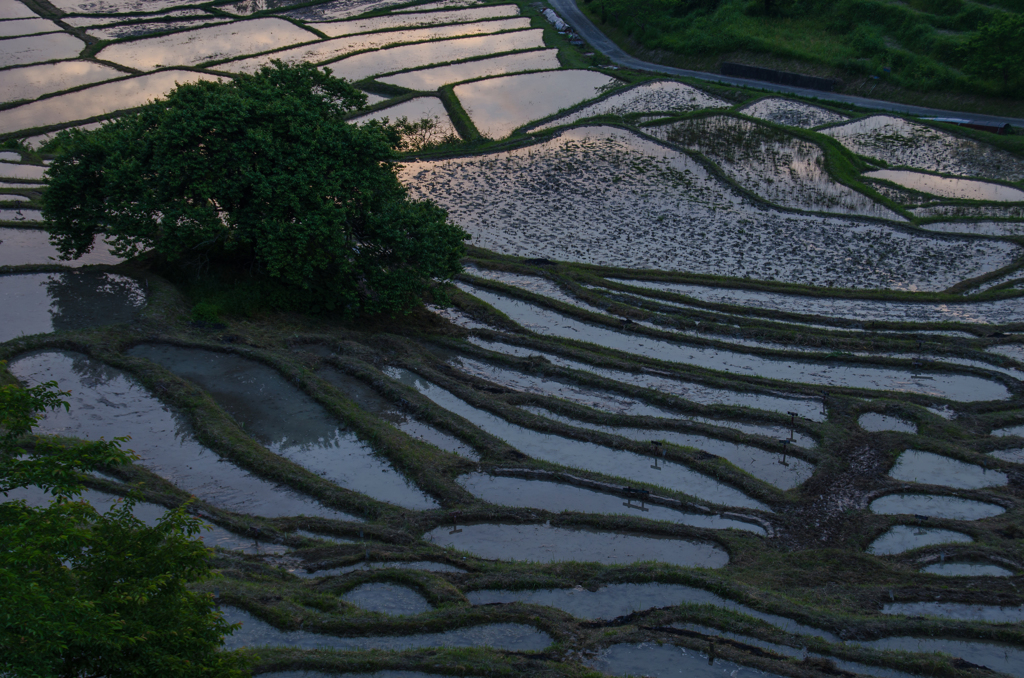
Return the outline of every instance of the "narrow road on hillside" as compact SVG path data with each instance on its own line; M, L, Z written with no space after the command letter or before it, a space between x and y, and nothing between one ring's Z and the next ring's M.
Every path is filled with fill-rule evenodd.
M641 70L695 78L707 81L816 98L820 100L840 102L878 110L902 113L925 117L944 117L968 119L974 122L986 124L1007 124L1024 129L1024 119L928 108L861 97L781 85L760 81L676 68L643 61L628 54L600 31L577 7L574 0L549 0L551 5L574 30L596 50L606 55L617 65L637 70Z

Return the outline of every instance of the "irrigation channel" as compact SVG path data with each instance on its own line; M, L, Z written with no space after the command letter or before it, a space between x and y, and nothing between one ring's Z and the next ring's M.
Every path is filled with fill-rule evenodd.
M564 36L531 2L369 0L193 2L189 0L9 0L0 7L0 350L6 383L56 382L71 393L69 410L46 415L39 433L81 439L129 435L139 460L89 476L85 498L102 510L139 486L138 518L149 523L188 500L212 529L203 534L219 575L198 588L214 594L225 618L242 624L222 651L253 654L261 676L788 676L1024 676L1024 160L1012 139L914 119L617 68ZM412 196L437 201L472 237L464 271L450 287L452 304L368 323L292 315L193 323L189 300L139 259L121 261L100 238L85 258L61 262L46 235L40 207L53 134L68 127L93 129L181 83L250 73L274 59L325 64L369 94L353 121L432 118L435 133L411 140L400 176ZM50 497L27 487L6 498L40 505Z

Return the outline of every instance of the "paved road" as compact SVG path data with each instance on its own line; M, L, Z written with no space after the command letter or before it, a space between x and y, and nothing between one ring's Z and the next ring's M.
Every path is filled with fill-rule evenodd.
M760 81L676 68L643 61L628 54L600 31L577 7L574 0L548 0L557 13L585 40L595 49L609 57L615 64L632 69L650 71L776 92L786 93L855 105L867 108L904 113L924 117L943 117L967 119L980 123L1001 125L1007 123L1015 127L1024 128L1024 119L928 108L841 94L781 85Z

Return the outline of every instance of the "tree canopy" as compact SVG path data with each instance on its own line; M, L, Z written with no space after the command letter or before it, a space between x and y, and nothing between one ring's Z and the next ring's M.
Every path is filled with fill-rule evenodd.
M61 151L49 168L50 186L42 201L52 240L64 258L76 258L89 250L97 233L103 232L121 256L152 250L166 261L200 270L227 263L251 276L281 282L288 292L276 306L372 313L404 311L417 302L432 279L446 280L458 273L467 235L433 202L411 200L396 176L401 136L397 128L373 122L362 125L347 124L344 117L365 104L366 96L345 81L310 65L289 66L276 62L254 74L223 82L206 81L177 86L168 96L90 132L66 131L54 143Z
M963 47L968 71L983 77L997 75L1002 79L1004 90L1009 90L1011 75L1018 75L1024 68L1024 16L1007 12L998 14L986 23L980 26L978 32L973 35Z
M44 410L66 406L53 382L25 390L12 385L0 388L0 548L0 674L30 678L74 678L100 676L198 678L237 678L247 675L237 654L220 652L223 636L233 629L216 610L210 595L191 592L186 586L210 575L208 551L195 537L202 523L181 509L170 511L152 528L132 516L135 499L129 498L103 515L81 500L83 474L103 464L128 463L134 455L119 448L123 439L62 444L41 439L26 439ZM9 496L20 487L53 494L53 500L41 507Z

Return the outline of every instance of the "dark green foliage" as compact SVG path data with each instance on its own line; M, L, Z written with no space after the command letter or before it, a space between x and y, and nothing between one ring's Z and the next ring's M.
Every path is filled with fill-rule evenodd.
M56 498L47 506L38 509L7 498L0 505L0 597L3 601L0 629L0 674L31 678L95 676L144 677L150 676L235 678L245 675L238 656L220 652L223 636L231 631L208 595L190 592L187 585L210 575L208 551L195 537L202 523L181 509L169 511L156 527L148 527L132 515L133 498L102 515L78 498L83 488L80 475L101 465L127 463L135 456L119 448L124 439L61 445L38 439L31 447L21 444L44 410L67 407L53 382L28 389L10 385L0 388L0 493L23 487L42 487Z
M991 66L982 67L982 78L972 77L963 70L969 58L962 47L980 27L1000 16L1000 26L1017 22L1021 17L981 4L955 0L913 0L898 3L881 0L605 0L592 11L594 17L646 49L672 53L703 63L710 58L728 58L736 52L751 52L835 68L841 78L876 75L897 86L916 91L934 91L1017 96L1021 87L999 87ZM1016 49L999 50L1003 54L1022 55L1019 38ZM1022 68L1009 66L1010 76ZM1012 38L1001 38L1005 43L1014 44Z
M1005 90L1009 91L1011 76L1019 77L1024 67L1024 16L1004 13L996 16L992 20L980 27L979 31L964 45L963 50L966 60L967 70L983 77L991 77L994 73L1001 78Z
M365 103L365 96L348 83L310 65L293 67L278 64L227 83L201 82L178 87L168 97L92 132L66 131L56 139L62 151L50 168L50 189L43 203L52 239L66 259L86 253L99 230L111 235L116 251L124 256L151 249L166 263L218 284L248 279L273 292L262 295L262 305L276 309L400 313L418 302L431 279L448 279L457 273L466 235L433 203L411 201L396 176L398 149L404 144L399 129L373 123L357 127L343 122L344 116Z

